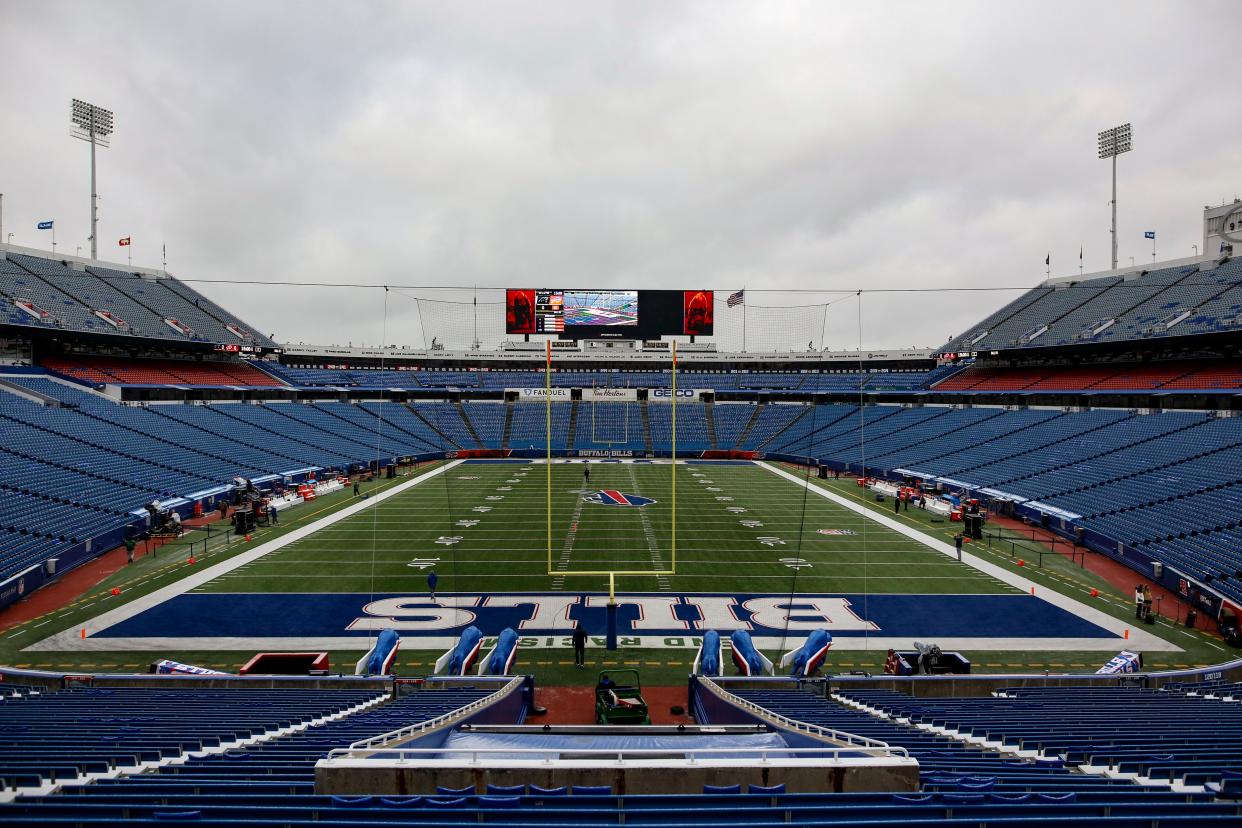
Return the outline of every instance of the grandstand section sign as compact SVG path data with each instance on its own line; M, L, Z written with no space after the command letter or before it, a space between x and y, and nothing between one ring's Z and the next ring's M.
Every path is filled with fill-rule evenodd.
M649 402L657 402L670 403L674 401L683 402L700 400L704 394L712 394L711 389L688 389L678 388L675 393L671 388L651 388L648 393Z
M623 402L638 401L637 389L629 388L583 388L582 393L582 400L592 402Z
M571 398L570 388L549 388L505 388L506 394L513 393L518 394L518 401L525 401L546 402L549 397L554 401L562 400L568 402Z

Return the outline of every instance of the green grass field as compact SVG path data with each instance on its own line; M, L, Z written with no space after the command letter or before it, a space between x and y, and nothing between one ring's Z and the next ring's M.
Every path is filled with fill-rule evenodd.
M548 546L548 467L542 464L458 464L402 493L198 587L195 592L252 593L379 593L425 594L427 566L438 572L440 593L606 592L608 580L605 570L650 573L673 569L673 472L677 473L675 574L625 574L617 577L618 591L687 593L1012 594L1018 590L823 498L757 465L592 463L589 491L614 489L657 501L638 509L584 503L583 465L556 463L551 468L551 573ZM0 634L0 657L5 663L38 668L98 670L143 668L152 658L169 657L233 671L252 654L228 651L128 652L25 651L21 648L194 571L171 549L120 571L74 604ZM1093 588L1101 592L1091 605L1123 620L1132 612L1128 599L1063 556L1047 552L1041 568L1026 566L1022 573L1044 587L1084 601ZM967 651L979 671L1096 669L1108 656L1098 652L1033 652ZM592 650L593 666L639 666L649 683L681 683L694 656L691 650L622 650ZM1161 623L1154 632L1182 647L1185 652L1156 654L1147 661L1154 668L1207 665L1228 656L1218 639ZM564 650L527 648L519 653L518 670L535 673L544 684L585 682ZM255 542L269 540L356 501L346 491L287 512L279 527L262 530ZM834 650L828 656L827 671L880 670L883 650ZM413 638L403 644L398 667L403 674L425 673L441 651L420 650ZM852 480L812 482L892 516L887 504L874 504ZM917 510L902 513L898 520L945 539L956 530ZM226 560L250 545L218 543L196 563L199 568ZM1013 567L1011 555L974 544L970 551L998 564ZM333 665L347 670L361 652L333 651ZM107 595L113 585L124 590L118 599ZM855 534L822 535L819 530L851 531ZM374 485L376 492L404 481Z
M420 592L426 589L426 571L409 563L434 558L442 592L597 591L608 589L605 575L548 574L547 465L462 465L372 509L317 533L201 588L221 592ZM678 465L676 575L620 575L617 588L632 591L789 591L795 580L799 592L1001 592L1013 590L965 566L928 551L924 546L819 497L810 496L758 466ZM552 572L667 571L673 564L672 465L591 464L591 489L618 489L656 499L657 503L640 508L622 508L583 503L582 465L552 465ZM850 529L855 535L825 536L818 529ZM811 565L795 569L781 560L795 557Z

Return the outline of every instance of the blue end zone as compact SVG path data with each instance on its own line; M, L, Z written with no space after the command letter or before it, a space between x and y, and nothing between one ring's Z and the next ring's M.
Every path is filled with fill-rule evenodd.
M91 635L95 638L124 637L358 637L360 641L374 635L375 623L393 627L416 648L417 638L455 635L472 623L489 637L510 626L524 635L567 634L567 623L562 616L549 623L532 623L544 595L529 593L470 595L461 605L471 620L453 626L425 595L383 595L308 593L194 593L181 595ZM870 636L925 638L1118 638L1116 634L1036 597L1020 594L990 595L887 595L794 596L729 595L732 615L750 624L753 635L780 636L788 632L781 626L759 624L746 602L779 603L790 622L820 625L836 638ZM711 627L694 595L681 596L666 624L653 624L654 614L635 603L642 595L618 595L618 632L623 635L695 635ZM572 621L580 621L588 631L603 631L606 619L604 606L586 606L587 594L568 596L562 593L554 597L577 599L567 610ZM400 615L372 616L365 613L368 603L400 598ZM528 600L511 607L485 606L486 600L502 595L517 595ZM828 616L811 602L818 599L842 608Z

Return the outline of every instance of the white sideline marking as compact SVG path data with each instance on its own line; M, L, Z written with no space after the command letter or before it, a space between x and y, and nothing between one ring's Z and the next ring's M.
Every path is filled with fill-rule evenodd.
M1126 629L1130 631L1125 645L1127 649L1166 652L1183 652L1182 648L1164 639L1058 592L1046 586L1011 572L963 550L961 562L1027 594L1036 589L1035 597L1072 613L1085 620L1113 633L1121 640ZM828 490L811 484L798 476L764 462L758 462L767 470L898 533L920 542L932 550L956 560L956 548L951 545ZM987 639L980 639L980 643L973 645L974 649L995 649L986 644Z
M156 606L205 584L313 534L321 529L353 516L422 482L453 468L465 461L455 460L373 496L310 523L276 539L261 544L230 559L198 571L163 588L137 598L119 607L29 646L25 650L74 650L113 649L112 645L91 647L90 636ZM79 638L81 628L85 629L88 637L84 640Z
M162 650L175 651L298 651L310 648L362 653L370 645L367 636L326 635L298 637L126 637L86 639L76 651L119 652ZM1111 638L1023 638L943 637L936 640L942 648L952 650L984 650L1034 652L1056 654L1072 651L1115 653L1119 648L1116 640ZM832 651L864 651L881 654L888 649L908 649L912 637L873 635L841 635L834 637ZM626 650L663 649L698 649L702 633L690 631L674 635L624 635ZM533 632L521 638L522 649L570 648L568 632ZM411 651L430 650L441 652L457 644L459 633L445 635L402 638ZM789 643L789 637L757 635L751 638L756 647L765 650L775 650ZM534 595L551 595L555 593L541 592ZM65 650L70 647L45 648Z

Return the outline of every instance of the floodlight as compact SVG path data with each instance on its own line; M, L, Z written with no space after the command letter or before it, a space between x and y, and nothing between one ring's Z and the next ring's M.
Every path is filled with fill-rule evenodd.
M90 175L91 203L91 230L90 239L92 259L97 259L97 207L95 146L110 147L110 135L113 131L113 112L78 99L74 98L71 104L71 136L90 142L91 148L91 171Z
M1110 203L1112 208L1112 227L1111 231L1112 243L1112 269L1117 269L1117 237L1116 210L1117 206L1116 187L1116 160L1118 155L1131 151L1132 147L1132 140L1131 125L1127 123L1098 133L1098 150L1100 159L1112 158L1112 199Z

